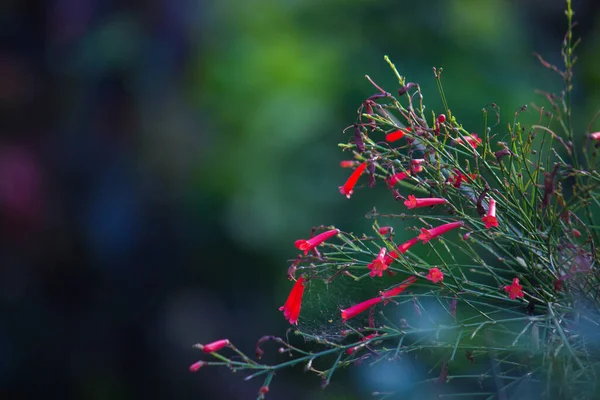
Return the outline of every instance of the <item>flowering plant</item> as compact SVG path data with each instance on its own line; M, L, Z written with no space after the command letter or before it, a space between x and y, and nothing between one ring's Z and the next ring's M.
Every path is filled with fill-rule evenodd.
M562 94L545 94L548 106L533 106L539 116L539 123L527 126L519 121L522 107L507 128L500 125L500 108L494 103L483 108L484 130L476 133L466 129L452 113L445 99L440 69L433 69L444 107L443 113L426 113L420 86L401 75L386 57L399 82L398 97L386 91L370 80L378 92L361 103L350 141L339 146L354 159L342 161L341 167L355 169L338 191L349 199L366 178L370 187L384 184L403 209L400 214L371 212L373 233L358 235L333 226L320 227L321 233L295 242L300 253L287 272L294 284L280 311L293 327L293 333L316 348L304 349L289 338L266 336L257 341L255 361L225 339L199 347L217 360L196 362L189 369L194 372L206 365L219 365L250 372L246 379L266 377L257 396L263 399L277 370L299 364L320 376L325 387L339 368L366 362L427 360L432 369L419 385L434 385L428 393L508 398L528 390L548 398L592 398L600 369L600 303L598 299L598 237L592 208L599 205L600 174L595 169L600 132L577 135L571 125L572 69L575 61L571 1L567 1L568 30L562 48L564 69L551 65L538 56L543 65L559 73L565 84ZM337 314L328 321L330 335L315 334L303 326L303 299L308 288L318 282L328 285L338 281L369 282L380 288L347 304L338 303ZM274 340L290 358L277 364L261 364L263 343ZM495 112L498 124L488 124L488 113ZM379 392L380 399L396 395L392 392ZM234 356L225 356L224 348L232 349ZM463 382L470 380L476 383L471 387Z

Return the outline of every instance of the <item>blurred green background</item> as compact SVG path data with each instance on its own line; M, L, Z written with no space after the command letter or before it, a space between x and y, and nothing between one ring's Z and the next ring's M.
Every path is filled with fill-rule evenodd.
M359 104L376 91L364 77L365 73L393 94L398 85L382 57L387 53L407 80L421 83L428 109L443 113L431 67L444 67L443 81L451 110L470 131L477 132L483 128L481 109L492 101L501 108L504 127L521 105L544 102L533 90L559 91L561 80L538 64L531 52L538 51L551 63L560 64L560 46L565 28L562 0L478 0L378 1L372 0L200 1L4 0L0 8L2 46L0 50L0 310L0 398L125 399L252 399L261 382L244 382L243 375L207 368L191 375L186 368L202 356L190 346L226 337L251 354L257 339L264 334L282 335L289 326L278 310L292 285L285 279L289 260L295 256L294 240L309 236L311 227L324 224L361 232L369 227L363 216L374 206L394 207L388 196L382 204L374 192L359 188L349 202L337 190L349 173L338 166L347 157L336 145L347 140L341 130L354 121ZM575 74L576 133L582 136L600 101L600 3L594 0L574 0L576 35L583 37ZM319 380L297 369L277 375L269 399L361 399L377 388L381 374L346 371L337 376L326 391L319 389Z

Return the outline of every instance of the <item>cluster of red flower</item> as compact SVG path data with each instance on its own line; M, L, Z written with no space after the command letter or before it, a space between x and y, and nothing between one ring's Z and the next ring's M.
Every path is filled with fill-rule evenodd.
M377 256L368 266L372 278L383 276L383 271L387 270L393 261L403 254L420 241L424 244L437 237L451 230L464 226L464 221L457 221L448 223L429 229L422 228L419 235L398 246L390 252L385 246L381 248ZM364 301L346 309L341 310L341 317L344 322L382 302L387 303L388 299L401 293L416 280L416 276L411 276L400 285L383 293L376 297ZM286 302L280 309L291 324L297 324L300 312L302 299L306 282L305 277L299 277L294 285ZM356 167L343 186L339 187L340 193L348 198L352 195L360 177L369 165L369 162L341 161L341 167L350 168ZM295 244L297 248L307 254L325 241L341 233L339 229L332 229L306 240L298 240ZM411 168L391 175L386 180L388 187L392 187L399 182L423 170L424 159L412 159ZM409 209L447 204L447 199L441 198L418 198L411 194L403 204ZM487 229L499 226L496 214L496 201L490 197L487 212L481 219ZM463 181L467 182L476 179L476 175L470 173L466 175L455 169L448 179L448 183L459 189ZM390 132L386 136L387 142L395 142L414 131L409 127ZM457 144L468 144L475 149L482 141L475 133L453 141ZM512 285L504 287L511 299L524 296L516 277ZM444 277L443 271L434 266L425 277L434 283L442 282ZM379 230L382 235L392 232L392 227L384 227ZM437 120L439 124L445 122L445 116L441 115Z

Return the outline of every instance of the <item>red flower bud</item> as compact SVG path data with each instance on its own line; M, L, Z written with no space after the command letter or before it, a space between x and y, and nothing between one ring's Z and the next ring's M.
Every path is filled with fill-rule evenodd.
M206 353L210 353L219 351L220 350L225 347L230 345L230 341L227 339L223 339L204 345L200 346L202 350Z
M197 371L208 363L204 362L206 361L197 361L197 362L193 364L189 367L189 371L192 373L196 372Z

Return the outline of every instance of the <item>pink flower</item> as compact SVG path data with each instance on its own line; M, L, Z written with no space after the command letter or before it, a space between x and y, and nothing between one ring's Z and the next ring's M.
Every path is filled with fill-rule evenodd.
M343 186L339 187L340 193L344 195L348 198L350 198L353 192L353 190L361 174L363 173L367 166L368 163L362 162L359 167L355 169Z
M518 278L514 278L512 284L504 287L505 291L508 292L511 299L515 299L518 297L524 298L524 294L522 290L522 286L519 284L519 280Z
M489 229L492 227L498 227L498 222L496 216L496 203L494 199L490 199L489 203L488 214L484 216L483 215L482 220L485 224L486 228Z
M597 132L590 134L590 139L597 141L600 141L600 132Z
M447 199L437 198L417 198L413 195L409 195L407 200L403 203L410 209L420 207L424 207L447 203Z
M427 274L426 278L434 283L437 283L442 281L444 277L444 276L442 272L439 268L435 267L434 267L429 270L428 276Z
M373 263L368 264L368 267L371 271L369 276L373 277L377 276L382 277L383 271L387 269L389 265L386 262L386 248L382 247L378 255L372 262Z
M299 250L304 251L305 256L311 250L319 245L325 241L335 236L340 233L340 229L332 229L315 236L307 240L301 239L295 241L295 245Z
M223 339L204 345L200 345L200 347L205 353L209 353L216 352L220 350L225 347L230 345L230 341L227 339Z
M190 372L193 373L199 370L199 369L207 364L205 361L198 361L190 366L189 369Z
M290 324L297 325L300 312L302 299L305 286L305 281L302 275L295 283L284 305L278 309L283 312L285 318L289 320Z
M410 171L404 171L395 174L385 180L390 187L392 187L397 183L405 179L410 175Z
M350 319L372 307L380 303L384 299L381 297L375 297L357 304L346 309L341 309L341 317L344 322Z
M386 141L390 142L394 142L400 139L404 136L406 132L411 132L413 128L408 127L403 129L402 129L391 132L386 135Z
M424 243L430 242L430 240L447 232L450 230L463 226L465 222L459 221L445 224L428 230L428 229L421 228L421 234L417 237Z

